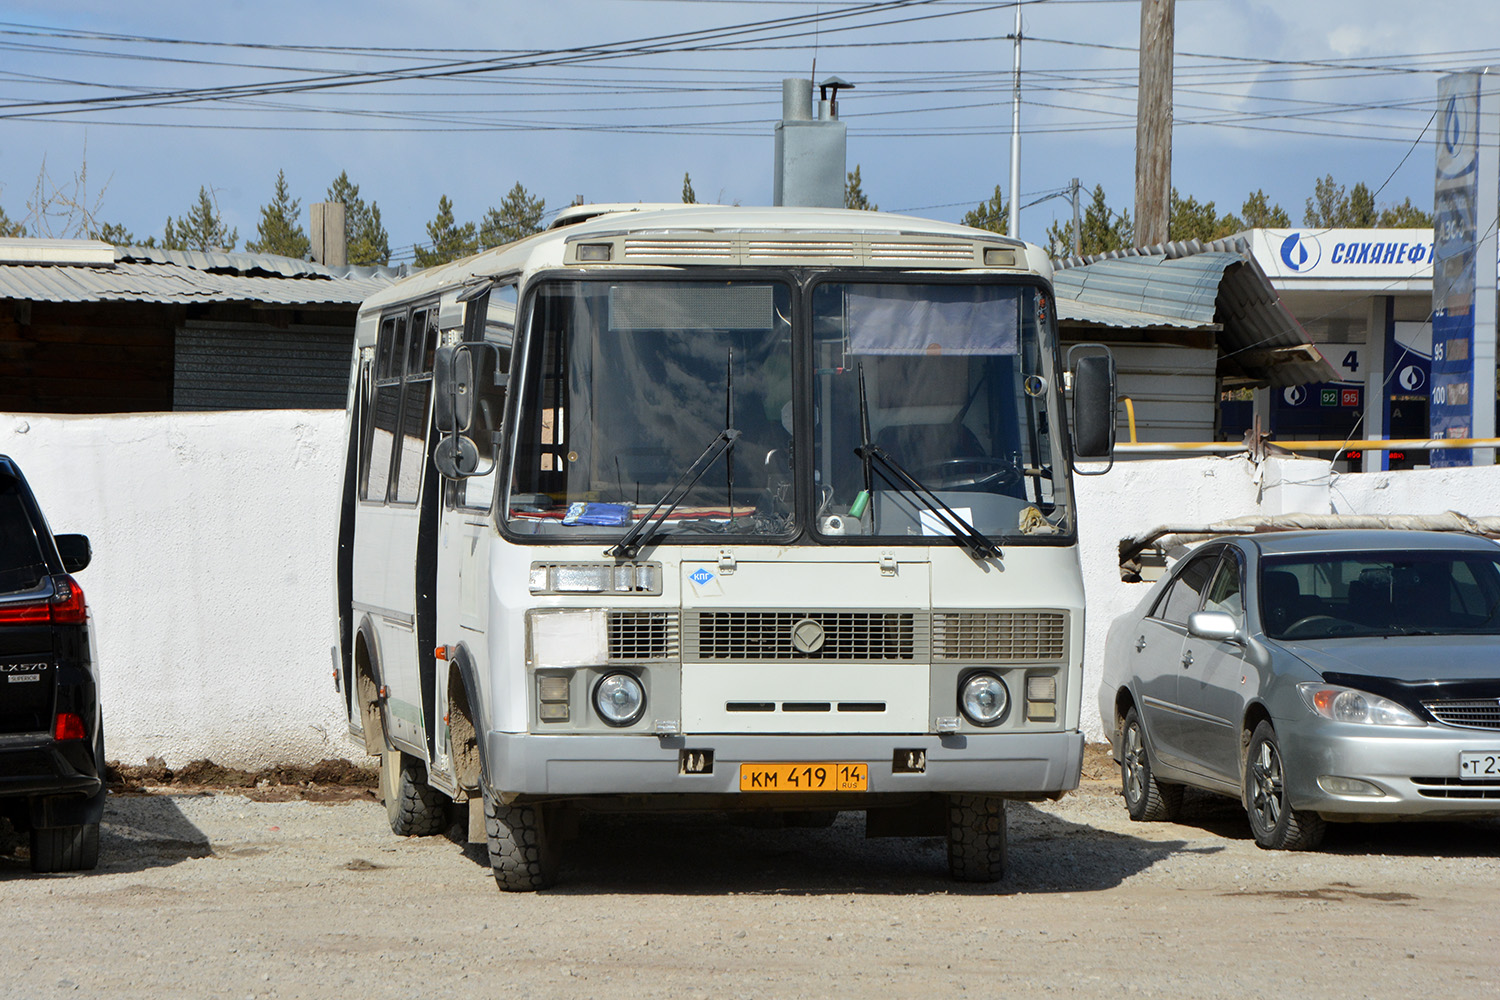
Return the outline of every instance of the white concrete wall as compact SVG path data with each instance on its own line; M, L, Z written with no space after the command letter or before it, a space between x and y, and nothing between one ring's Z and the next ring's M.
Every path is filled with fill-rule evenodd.
M1453 510L1474 517L1500 515L1500 466L1341 474L1332 472L1327 461L1269 458L1259 470L1245 457L1227 458L1183 458L1121 463L1103 477L1077 479L1080 503L1081 543L1087 606L1083 724L1090 741L1105 739L1096 698L1105 634L1114 618L1138 605L1150 584L1122 584L1118 573L1117 544L1120 538L1139 534L1165 523L1209 522L1242 515L1313 514L1434 514Z
M314 763L325 758L366 759L350 739L332 681L331 649L336 641L333 569L342 458L343 413L325 410L86 417L0 415L0 450L18 461L55 532L83 532L91 538L94 562L77 576L96 621L108 757L133 765L157 755L173 767L204 757L233 768Z
M95 562L78 576L96 618L109 756L134 765L156 755L173 767L202 757L236 768L312 763L330 757L364 761L363 748L348 738L340 701L333 690L331 649L336 641L333 564L342 457L342 414L323 410L86 417L0 415L0 450L19 461L56 532L80 531L92 537ZM1331 475L1326 462L1272 459L1259 470L1243 458L1204 457L1121 463L1103 477L1077 479L1087 601L1084 726L1091 739L1103 739L1095 698L1104 634L1113 618L1137 605L1147 586L1119 581L1117 541L1166 522L1205 522L1251 513L1436 513L1452 509L1473 516L1500 515L1500 468Z

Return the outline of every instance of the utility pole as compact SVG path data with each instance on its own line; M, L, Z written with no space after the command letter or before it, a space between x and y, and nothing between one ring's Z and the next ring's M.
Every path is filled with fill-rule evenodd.
M1080 184L1078 177L1071 178L1070 188L1073 216L1073 250L1074 256L1081 257L1081 225L1079 199Z
M1020 155L1021 50L1022 28L1022 4L1018 1L1015 5L1015 28L1013 42L1013 100L1010 175L1010 207L1008 223L1008 236L1020 239L1019 227L1020 205L1019 201Z
M1153 246L1167 241L1170 204L1172 125L1172 88L1174 41L1174 0L1141 0L1136 167L1136 243L1140 246Z

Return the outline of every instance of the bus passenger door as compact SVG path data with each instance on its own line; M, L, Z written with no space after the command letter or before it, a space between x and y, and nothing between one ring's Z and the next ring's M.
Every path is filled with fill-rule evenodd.
M352 605L356 622L370 621L374 635L375 682L383 689L381 714L389 743L426 759L419 643L419 538L431 409L432 356L436 345L436 309L419 308L390 313L381 318L367 424L363 432L353 554Z
M498 479L498 442L505 399L505 385L479 386L480 405L474 430L480 447L482 475L444 481L437 558L437 645L448 647L450 659L461 644L478 679L489 657L490 560L496 533L492 511ZM490 343L497 349L493 357L502 380L507 379L514 328L517 290L515 284L500 284L466 304L464 341ZM450 765L451 747L448 726L442 726L436 741L437 766L432 779L441 782ZM440 663L438 680L440 716L446 716L450 702L447 686L453 673Z

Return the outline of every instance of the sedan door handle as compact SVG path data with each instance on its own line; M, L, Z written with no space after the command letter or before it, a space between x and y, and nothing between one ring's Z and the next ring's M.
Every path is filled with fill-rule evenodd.
M1182 655L1182 664L1185 669L1191 666L1193 662L1193 655L1190 649Z
M1137 638L1135 645L1135 650L1138 652L1142 651L1146 645L1146 641L1143 634Z

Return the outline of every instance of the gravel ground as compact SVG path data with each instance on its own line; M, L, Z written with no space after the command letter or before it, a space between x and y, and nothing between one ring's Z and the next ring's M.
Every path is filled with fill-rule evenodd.
M333 801L256 801L240 791L169 791L113 795L106 811L101 869L85 875L34 876L17 852L0 857L0 897L9 916L0 943L2 997L685 997L1108 996L1175 997L1487 997L1500 995L1500 822L1334 827L1321 854L1258 851L1235 803L1193 796L1181 824L1131 824L1111 782L1095 776L1061 802L1010 806L1011 874L996 887L948 883L939 840L865 840L857 813L824 830L757 830L715 818L600 818L585 822L555 891L506 896L495 889L482 852L440 837L404 840L389 834L383 808L364 791Z

